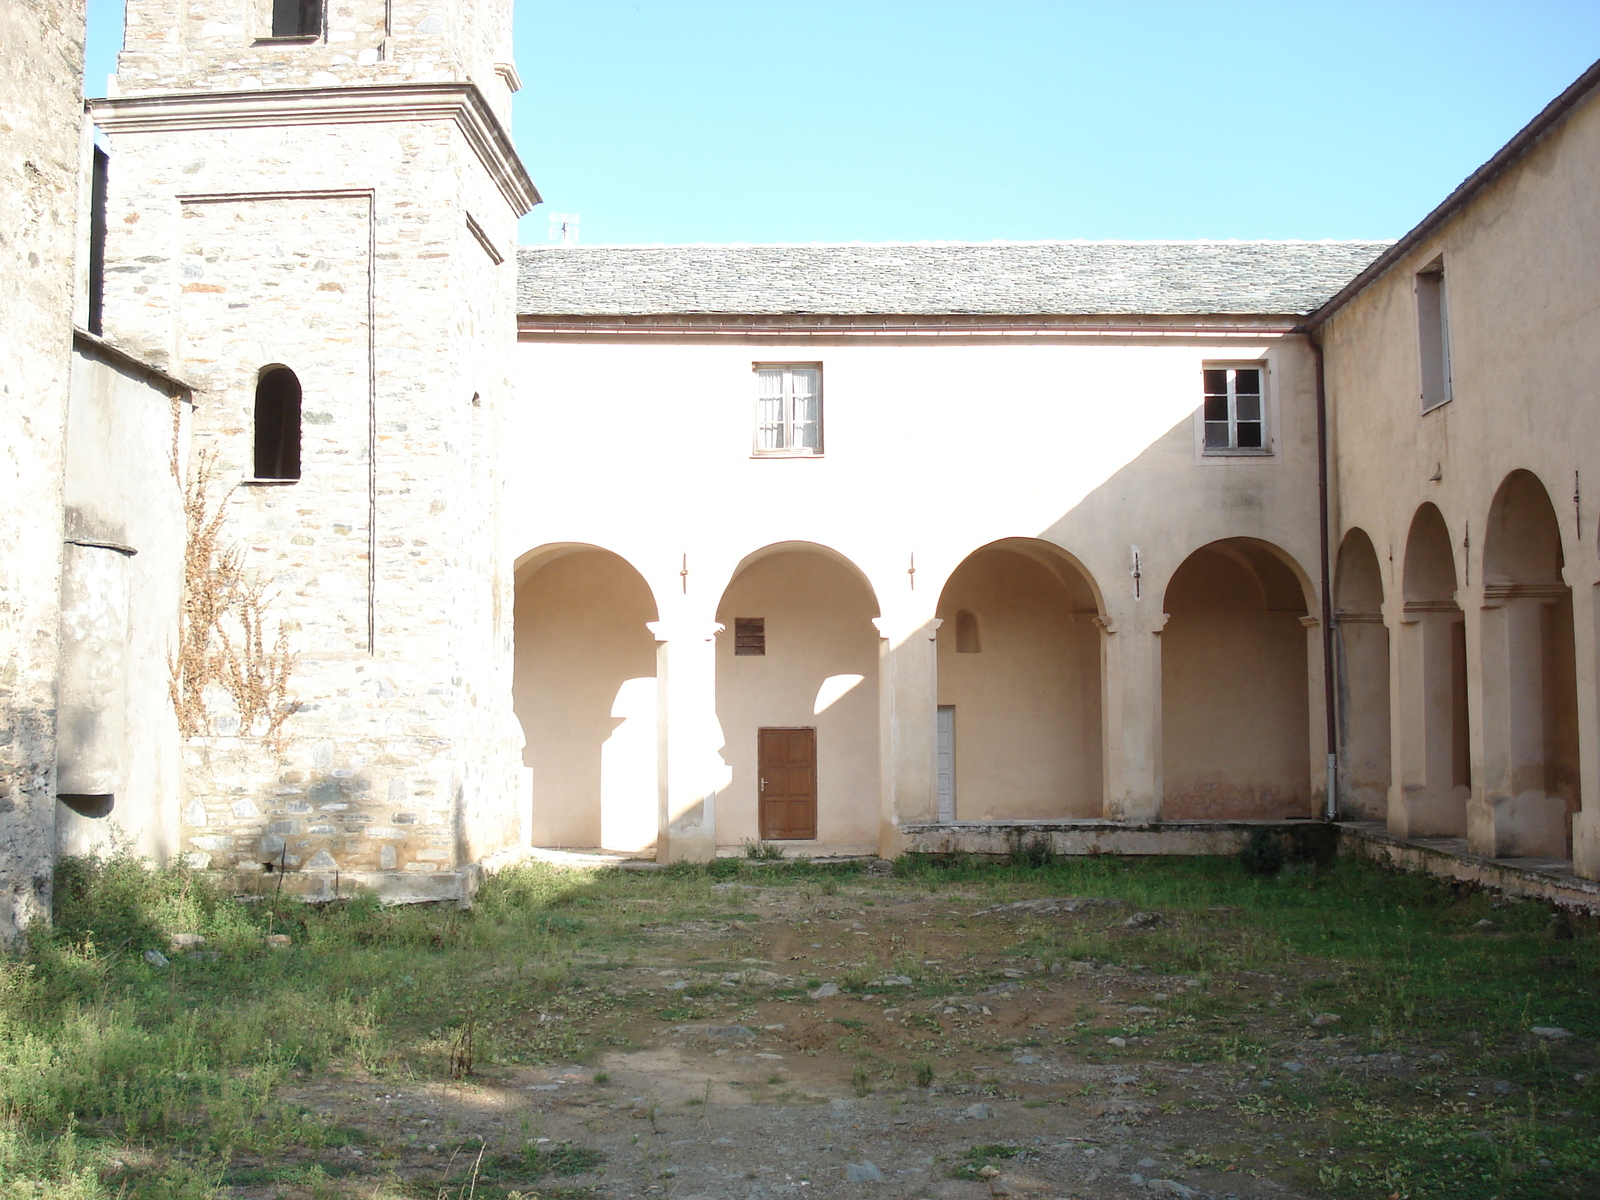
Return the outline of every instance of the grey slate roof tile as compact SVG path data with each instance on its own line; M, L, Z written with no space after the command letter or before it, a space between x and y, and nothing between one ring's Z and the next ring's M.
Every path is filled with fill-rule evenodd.
M817 314L846 315L1046 314L1085 315L1306 314L1328 299L1392 243L1375 241L1345 242L1079 242L1038 243L616 246L519 247L518 312L527 315Z

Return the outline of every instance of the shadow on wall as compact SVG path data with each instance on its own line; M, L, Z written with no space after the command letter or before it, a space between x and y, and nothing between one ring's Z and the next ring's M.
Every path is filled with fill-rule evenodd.
M657 837L656 671L657 645L647 626L658 614L644 578L619 556L592 546L560 546L538 551L519 567L516 587L514 705L526 739L524 762L533 775L532 844L544 846L601 847L632 852L652 851Z
M1318 817L1323 763L1312 763L1310 662L1321 655L1319 629L1307 625L1318 604L1316 585L1294 556L1273 541L1285 527L1284 512L1297 508L1315 518L1315 459L1283 437L1274 439L1276 454L1266 461L1196 462L1195 410L1190 410L1143 445L1076 504L1047 525L1040 536L1056 546L1103 546L1144 547L1129 586L1167 620L1159 639L1159 758L1162 816L1167 819L1273 819ZM1162 555L1203 542L1185 558L1159 594ZM1084 574L1099 590L1121 580L1095 580Z
M1451 534L1437 506L1427 502L1418 508L1407 536L1402 579L1403 615L1397 638L1398 678L1396 732L1400 739L1396 761L1398 789L1390 806L1391 829L1402 836L1464 836L1467 832L1467 804L1472 784L1470 758L1465 618L1456 601L1457 577Z
M1504 479L1491 505L1485 541L1482 638L1485 750L1483 790L1493 811L1497 854L1571 857L1572 817L1579 807L1577 688L1572 596L1564 580L1564 561L1559 524L1545 487L1533 473L1519 469Z
M1314 817L1309 768L1307 596L1298 577L1271 544L1248 538L1230 538L1201 547L1187 558L1169 582L1163 607L1170 616L1161 638L1163 816L1169 819L1256 819Z
M1341 817L1370 820L1386 819L1391 775L1390 690L1390 639L1382 611L1384 597L1381 567L1374 546L1364 530L1352 527L1340 545L1335 582L1336 665Z
M807 543L783 543L754 552L739 565L721 598L716 619L726 628L717 643L717 717L725 736L724 754L730 774L717 799L718 844L735 846L745 839L812 840L832 845L876 845L879 824L878 633L872 622L880 613L872 588L860 571L832 549Z
M1098 599L1085 571L1052 543L1034 539L1013 538L993 543L970 554L947 580L938 604L937 669L943 757L953 760L953 785L945 783L958 820L1004 820L1097 817L1102 813L1101 697L1102 685Z

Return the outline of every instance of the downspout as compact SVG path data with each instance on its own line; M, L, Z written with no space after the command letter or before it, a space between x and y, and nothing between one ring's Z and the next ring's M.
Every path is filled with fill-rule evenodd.
M1327 755L1326 770L1326 791L1324 819L1331 822L1338 817L1338 757L1332 583L1331 513L1327 408L1323 351L1314 329L1307 327L1303 330L1313 355L1314 363L1318 468L1318 502L1320 525L1320 560L1321 626L1324 678L1324 699Z

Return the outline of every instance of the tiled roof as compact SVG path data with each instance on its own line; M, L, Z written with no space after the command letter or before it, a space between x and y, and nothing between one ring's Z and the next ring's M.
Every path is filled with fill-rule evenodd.
M1057 243L616 246L519 247L518 312L526 315L784 314L1143 314L1305 314L1329 299L1392 243L1384 242L1079 242Z

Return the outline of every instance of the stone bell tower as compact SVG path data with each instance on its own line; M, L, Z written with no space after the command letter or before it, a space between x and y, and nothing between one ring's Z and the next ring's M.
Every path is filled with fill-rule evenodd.
M526 841L520 802L520 734L510 709L511 582L500 549L497 453L515 335L515 222L540 199L507 135L516 72L510 61L510 0L128 0L126 39L111 97L94 105L93 118L110 140L103 326L108 337L197 387L185 471L213 463L212 505L226 501L221 541L240 550L246 577L265 585L268 634L280 625L296 659L289 692L300 704L276 747L247 725L225 681L205 690L204 727L186 741L174 847L196 865L219 871L284 872L284 887L318 895L362 883L393 899L461 896L470 890L479 864Z

